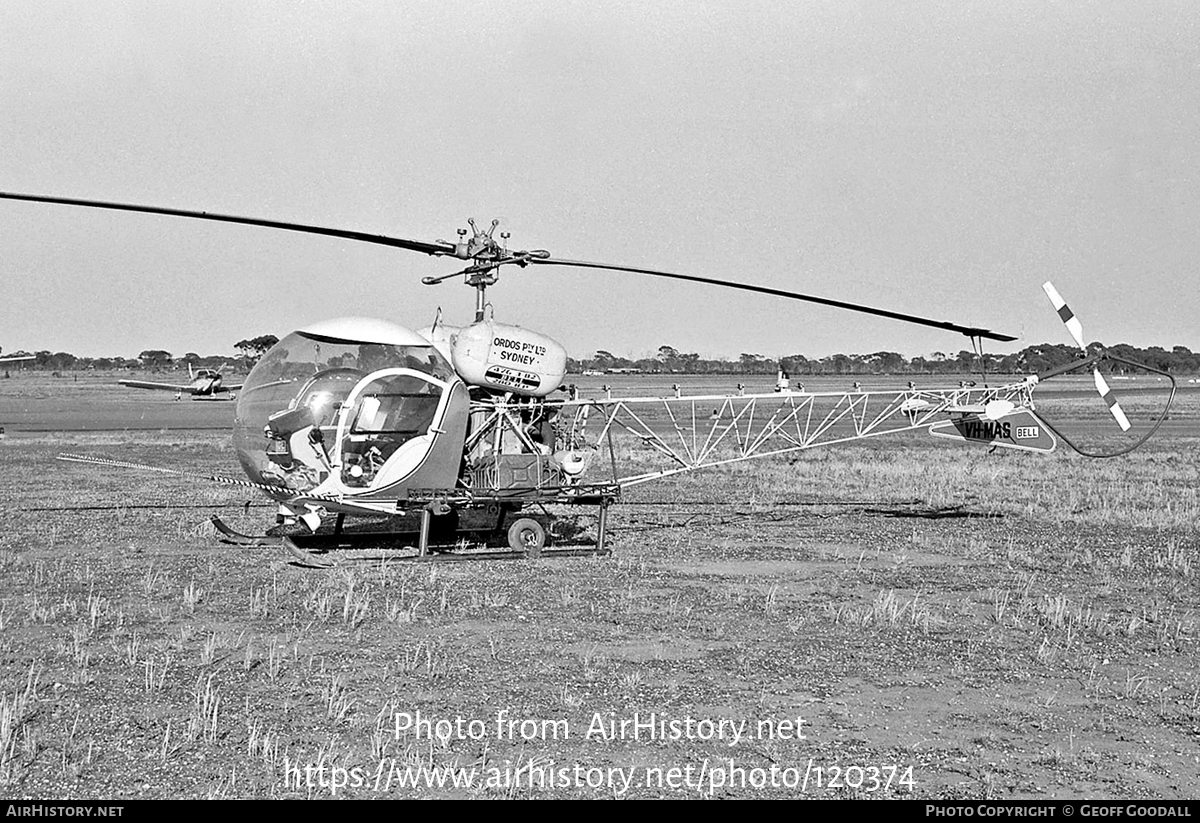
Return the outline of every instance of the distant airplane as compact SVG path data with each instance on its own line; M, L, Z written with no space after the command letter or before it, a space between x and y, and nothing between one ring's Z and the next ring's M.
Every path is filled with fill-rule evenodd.
M120 385L142 389L168 391L175 391L177 401L184 394L190 394L193 398L206 397L214 397L221 394L231 393L242 388L242 385L223 386L221 371L205 368L194 371L189 363L190 384L181 385L129 380L122 380L118 381Z
M37 356L30 354L14 354L12 355L0 356L0 364L4 364L16 362L35 360Z

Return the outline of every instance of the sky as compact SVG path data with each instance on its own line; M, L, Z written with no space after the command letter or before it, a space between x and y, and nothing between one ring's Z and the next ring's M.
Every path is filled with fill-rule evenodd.
M1200 348L1200 5L1190 0L1108 1L696 2L396 2L44 0L0 3L0 190L136 203L322 225L427 241L451 239L468 218L500 219L515 248L545 248L558 257L654 268L797 291L1011 333L1021 340L985 347L1000 354L1043 342L1071 342L1040 288L1051 279L1081 319L1088 341ZM146 348L231 354L237 341L348 314L382 317L412 329L429 324L440 306L449 321L470 322L475 296L458 281L423 287L421 277L456 271L455 261L330 238L172 218L0 200L0 346L4 348L131 356ZM509 269L489 294L497 319L549 334L579 358L601 349L640 358L665 345L709 357L897 351L910 356L970 348L962 335L801 303L633 275L548 267Z

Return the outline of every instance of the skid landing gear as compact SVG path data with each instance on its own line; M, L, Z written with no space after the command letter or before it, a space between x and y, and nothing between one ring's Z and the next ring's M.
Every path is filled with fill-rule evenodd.
M211 515L212 524L222 536L223 541L242 546L266 546L273 545L277 542L277 538L248 535L231 528L218 515Z
M593 486L515 494L505 492L480 494L460 489L413 490L407 511L370 520L352 519L352 526L341 513L332 522L327 521L314 533L304 528L274 528L264 535L248 535L234 529L215 515L210 519L224 542L247 547L282 546L293 561L308 568L331 568L350 561L363 562L506 559L529 559L550 556L588 556L608 554L608 510L621 492L617 486ZM596 543L579 538L585 532L575 516L552 513L549 507L572 509L581 505L596 507Z

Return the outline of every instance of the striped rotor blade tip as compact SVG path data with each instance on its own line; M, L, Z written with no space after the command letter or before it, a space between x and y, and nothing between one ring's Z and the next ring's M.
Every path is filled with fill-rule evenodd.
M1083 338L1082 327L1080 322L1055 288L1051 282L1047 281L1043 285L1044 290L1061 319L1079 347L1086 352L1086 345Z
M1117 399L1099 371L1094 368L1093 373L1097 390L1109 408L1110 412L1123 431L1128 431L1132 426L1121 408Z

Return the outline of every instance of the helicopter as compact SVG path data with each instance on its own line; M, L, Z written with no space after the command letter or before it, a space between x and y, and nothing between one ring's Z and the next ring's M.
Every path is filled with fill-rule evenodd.
M262 536L242 535L214 517L216 528L235 543L279 540L306 565L331 565L303 547L304 540L330 534L336 545L348 516L384 519L387 531L417 535L417 557L473 537L505 540L512 551L532 557L564 534L548 507L596 507L596 553L605 553L608 510L628 488L675 475L904 432L925 431L934 436L1034 452L1051 452L1060 440L1087 456L1115 456L1139 447L1165 419L1176 385L1170 375L1085 345L1080 324L1050 282L1042 287L1082 353L1078 361L994 387L965 382L953 388L877 391L811 392L780 379L773 392L685 395L677 385L670 397L588 396L566 384L567 351L549 336L495 319L485 295L505 267L548 266L626 272L822 305L963 334L981 353L984 340L1011 342L1017 338L995 331L773 288L646 268L560 258L543 249L510 250L507 232L496 238L497 220L484 230L471 219L454 241L421 241L311 225L153 206L0 192L5 199L144 213L264 227L359 241L467 262L460 271L421 279L428 286L458 277L475 292L475 318L461 327L436 321L417 331L377 318L343 316L294 330L263 355L250 372L237 399L233 444L246 481L213 475L206 479L257 488L278 504L277 523ZM1169 378L1171 396L1147 433L1126 449L1102 454L1081 448L1034 408L1033 394L1040 382L1090 368L1097 392L1123 432L1131 423L1098 368L1108 359ZM80 455L61 455L64 460L178 473L184 472ZM619 466L613 436L628 438L635 448L634 466Z
M190 395L193 399L208 398L215 398L223 394L229 394L231 399L235 399L233 394L243 387L239 385L224 385L221 370L208 368L193 369L192 365L188 363L189 379L188 384L171 384L132 380L118 380L119 385L146 390L173 391L178 402L184 393Z

